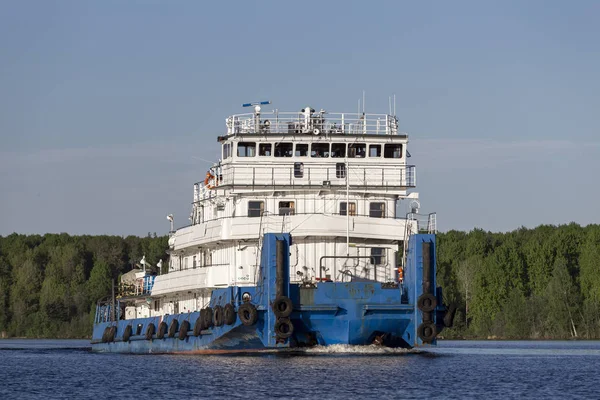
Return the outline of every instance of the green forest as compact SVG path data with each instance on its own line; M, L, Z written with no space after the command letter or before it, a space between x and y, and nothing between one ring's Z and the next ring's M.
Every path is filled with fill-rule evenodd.
M437 283L443 287L445 304L455 303L458 308L453 329L443 330L444 338L554 339L563 338L600 339L600 225L581 226L572 224L557 226L543 225L533 229L522 228L509 233L492 233L477 229L470 232L451 231L437 235ZM96 300L110 294L112 280L131 269L144 255L153 266L161 259L166 260L167 236L149 235L145 238L110 236L72 236L65 234L27 235L14 234L0 238L0 332L3 336L20 337L81 338L90 336Z

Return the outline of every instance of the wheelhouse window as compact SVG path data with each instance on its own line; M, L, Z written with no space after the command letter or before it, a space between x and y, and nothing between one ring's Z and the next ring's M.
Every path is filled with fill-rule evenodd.
M345 178L346 176L346 167L345 163L336 163L336 177L339 178Z
M192 267L193 269L197 268L197 258L195 254L193 257Z
M364 158L366 154L366 144L364 143L354 143L348 145L348 157L351 158Z
M329 143L315 143L311 144L311 157L321 158L322 157L329 157L330 149Z
M385 218L385 203L383 202L372 202L374 203L370 203L369 216L375 218Z
M402 144L385 144L384 147L384 158L393 158L398 159L402 157Z
M229 143L227 143L223 145L223 159L227 159L227 158L231 157L231 144Z
M354 202L346 203L348 202L340 202L340 215L349 215L347 214L348 212L350 216L356 216L356 203ZM349 208L348 206L349 203Z
M378 145L369 145L369 157L381 157L381 145L377 144Z
M262 201L249 201L248 204L248 217L259 217L263 214L264 208L264 202Z
M260 143L259 146L259 156L271 156L272 154L272 144L270 143Z
M371 248L371 255L370 263L373 265L380 265L385 263L385 249L383 248Z
M344 143L333 143L331 146L331 157L334 158L344 158L346 155L346 144Z
M280 201L279 204L279 214L280 216L285 215L294 215L295 213L295 208L294 201Z
M293 153L293 143L289 142L282 142L280 143L276 143L274 153L275 157L291 157Z
M240 157L254 157L256 154L256 143L254 142L239 142L237 148L237 156Z
M297 178L303 178L304 167L302 162L295 162L294 165L294 177Z
M308 144L296 144L295 156L298 157L304 157L308 155Z

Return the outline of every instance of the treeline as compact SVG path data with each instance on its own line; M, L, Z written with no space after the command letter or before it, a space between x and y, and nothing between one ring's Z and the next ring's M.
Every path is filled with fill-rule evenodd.
M129 270L145 255L147 261L155 265L161 259L166 260L166 253L168 237L154 235L143 238L129 236L124 238L116 236L71 236L67 234L25 235L14 234L0 238L0 336L74 338L91 336L96 300L110 295L112 279Z
M589 225L585 227L572 223L568 225L554 226L543 225L533 229L522 228L508 233L491 233L480 230L474 230L468 233L451 231L438 236L438 285L443 286L445 302L457 304L456 329L444 331L446 337L484 338L488 337L507 338L536 338L559 339L575 338L600 339L600 225Z
M600 225L581 226L573 224L558 226L540 226L534 229L520 229L507 233L492 233L477 229L467 233L455 231L439 234L437 239L438 285L443 286L445 302L458 305L454 329L444 331L444 337L487 338L600 338ZM163 237L72 236L66 234L26 235L14 234L0 238L0 332L7 336L46 337L89 337L91 330L96 301L111 294L111 280L128 271L145 255L148 262L155 266L159 259L166 261L167 237Z

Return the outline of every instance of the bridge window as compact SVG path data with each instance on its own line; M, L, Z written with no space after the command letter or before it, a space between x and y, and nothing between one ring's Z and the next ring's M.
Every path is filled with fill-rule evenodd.
M263 214L264 208L264 202L262 201L249 201L248 204L248 217L259 217Z
M227 143L223 145L223 159L227 159L227 158L231 157L231 144L229 143Z
M341 158L345 157L346 149L346 144L344 143L333 143L331 147L331 157L334 158Z
M401 158L402 156L402 144L385 144L384 147L384 158Z
M380 265L385 263L385 249L383 248L371 248L371 256L370 263L374 265Z
M366 154L366 144L362 143L354 143L348 145L348 157L351 158L364 158Z
M370 217L379 218L385 218L385 203L383 202L371 202L370 205L369 215Z
M284 142L280 143L276 143L274 153L275 157L291 157L293 153L293 143L289 142Z
M259 146L259 156L271 156L272 154L272 144L270 143L260 143Z
M311 144L311 157L318 157L316 158L325 157L329 157L329 153L330 151L329 143L315 143Z
M300 157L304 157L308 155L308 144L296 144L296 147L295 156Z
M295 162L294 165L294 177L297 178L303 178L304 167L302 162Z
M239 142L237 148L237 156L240 157L254 157L256 153L256 143L252 142Z
M280 201L279 204L279 214L280 216L285 215L294 215L295 213L295 206L293 201Z
M381 157L381 145L377 144L378 145L370 145L369 148L369 157Z
M356 216L356 203L354 202L346 203L348 202L341 202L340 205L340 215L347 215L348 211L350 216ZM349 203L349 207L347 206Z
M336 177L339 178L345 178L346 176L346 167L345 163L336 163Z

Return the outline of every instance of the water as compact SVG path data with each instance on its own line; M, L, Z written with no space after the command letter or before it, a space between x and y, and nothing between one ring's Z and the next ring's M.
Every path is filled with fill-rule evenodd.
M388 399L395 398L451 398L456 399L479 398L600 398L600 342L530 341L442 341L437 348L424 352L385 349L359 346L338 346L314 349L300 354L224 355L197 356L91 354L88 341L52 340L0 340L0 399L61 398L86 399L122 398L141 399L170 398L239 398L250 399L271 397L302 398Z

